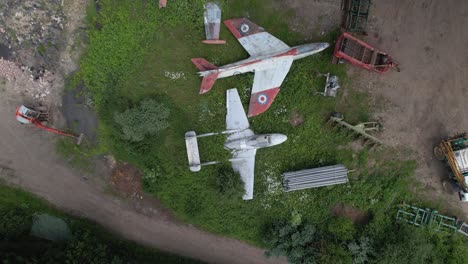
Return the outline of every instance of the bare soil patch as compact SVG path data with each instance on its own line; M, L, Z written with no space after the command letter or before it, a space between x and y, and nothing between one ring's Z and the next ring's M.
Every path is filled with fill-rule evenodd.
M289 123L292 125L290 126L296 127L304 123L304 117L299 114L298 112L294 111L291 116Z
M111 181L113 188L117 191L122 195L129 198L140 198L141 190L142 190L141 181L142 173L139 169L132 165L126 162L118 163L114 169L111 176Z
M278 5L292 10L295 14L293 18L290 21L290 28L295 31L302 33L306 37L305 40L316 40L327 33L328 33L340 27L341 21L341 0L284 0L278 1Z
M336 216L339 216L349 218L355 224L365 224L369 223L370 219L370 214L364 211L358 209L354 207L342 204L336 204L331 210L332 214Z
M165 208L157 198L147 194L142 191L142 180L143 172L136 167L126 162L117 162L115 165L110 175L110 183L114 190L120 195L128 199L129 205L139 212L149 216L155 216L166 221L170 221L180 223L169 209Z

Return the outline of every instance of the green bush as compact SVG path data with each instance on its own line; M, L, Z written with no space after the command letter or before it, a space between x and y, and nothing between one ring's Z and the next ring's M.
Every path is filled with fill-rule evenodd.
M86 230L81 230L75 233L75 236L67 245L65 256L65 263L69 264L88 263L107 263L112 258L109 252L107 245L101 243L90 231Z
M395 225L387 233L380 243L379 250L376 255L374 263L390 264L391 263L411 264L440 263L466 263L467 257L467 243L462 241L457 234L450 234L443 232L436 232L427 228L407 225ZM465 247L464 254L460 255L458 250L462 247ZM465 259L460 257L464 255Z
M337 240L341 241L345 241L352 240L356 231L353 223L349 218L341 217L334 217L329 221L328 226L328 232Z
M266 253L267 256L286 256L290 264L317 263L316 259L318 255L318 248L314 245L318 239L316 232L316 228L313 226L308 224L302 225L295 225L287 222L284 222L274 225L270 233L270 238L268 242L271 248Z
M121 126L123 139L135 142L142 141L147 136L154 135L158 132L168 127L170 125L167 121L170 111L166 106L151 99L147 99L142 101L139 107L128 109L122 113L114 113L114 121Z
M234 172L230 166L226 165L221 167L218 171L218 175L216 179L217 187L219 193L225 197L230 198L240 199L240 198L244 193L244 185L239 174Z
M373 240L368 237L364 237L364 236L355 241L354 241L348 244L348 249L352 256L353 256L353 260L352 263L355 264L361 264L368 263L370 258L375 254L375 250L373 247Z
M0 208L0 238L9 239L17 237L28 234L30 230L32 223L32 216L27 210L20 208Z

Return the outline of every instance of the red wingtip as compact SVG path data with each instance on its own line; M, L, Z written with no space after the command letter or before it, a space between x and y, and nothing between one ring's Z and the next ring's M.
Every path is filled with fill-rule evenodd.
M275 99L280 89L281 88L277 87L267 90L266 90L252 94L251 96L249 108L248 117L250 117L258 115L268 110L271 105Z
M223 22L225 25L237 39L241 38L242 36L238 30L237 31L236 26L240 24L239 21L242 19L229 19L231 20L226 20Z
M237 19L233 19L225 20L224 23L234 36L238 39L259 33L264 31L264 29L249 20L245 18L235 18Z

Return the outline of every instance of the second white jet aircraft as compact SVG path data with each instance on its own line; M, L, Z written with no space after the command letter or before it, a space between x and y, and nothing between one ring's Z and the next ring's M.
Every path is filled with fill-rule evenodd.
M233 156L230 160L234 171L239 173L244 183L245 191L243 198L245 200L253 199L255 158L257 149L269 147L281 144L287 140L287 136L282 134L269 134L255 135L253 131L249 128L250 126L239 96L236 88L227 91L227 106L226 127L227 131L238 131L229 135L224 145L226 149L230 150Z

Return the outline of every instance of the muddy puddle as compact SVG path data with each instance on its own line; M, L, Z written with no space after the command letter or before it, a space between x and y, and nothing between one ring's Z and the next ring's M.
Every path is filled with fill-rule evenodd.
M63 111L62 111L67 123L67 127L73 130L75 134L84 133L87 140L93 142L96 140L97 130L97 119L96 112L86 104L87 97L86 99L85 92L86 88L84 86L80 86L75 89L71 90L65 90L65 93L62 99L63 101Z
M9 47L5 45L0 43L0 58L4 58L2 59L7 60L12 56L12 52L10 48L9 50Z

